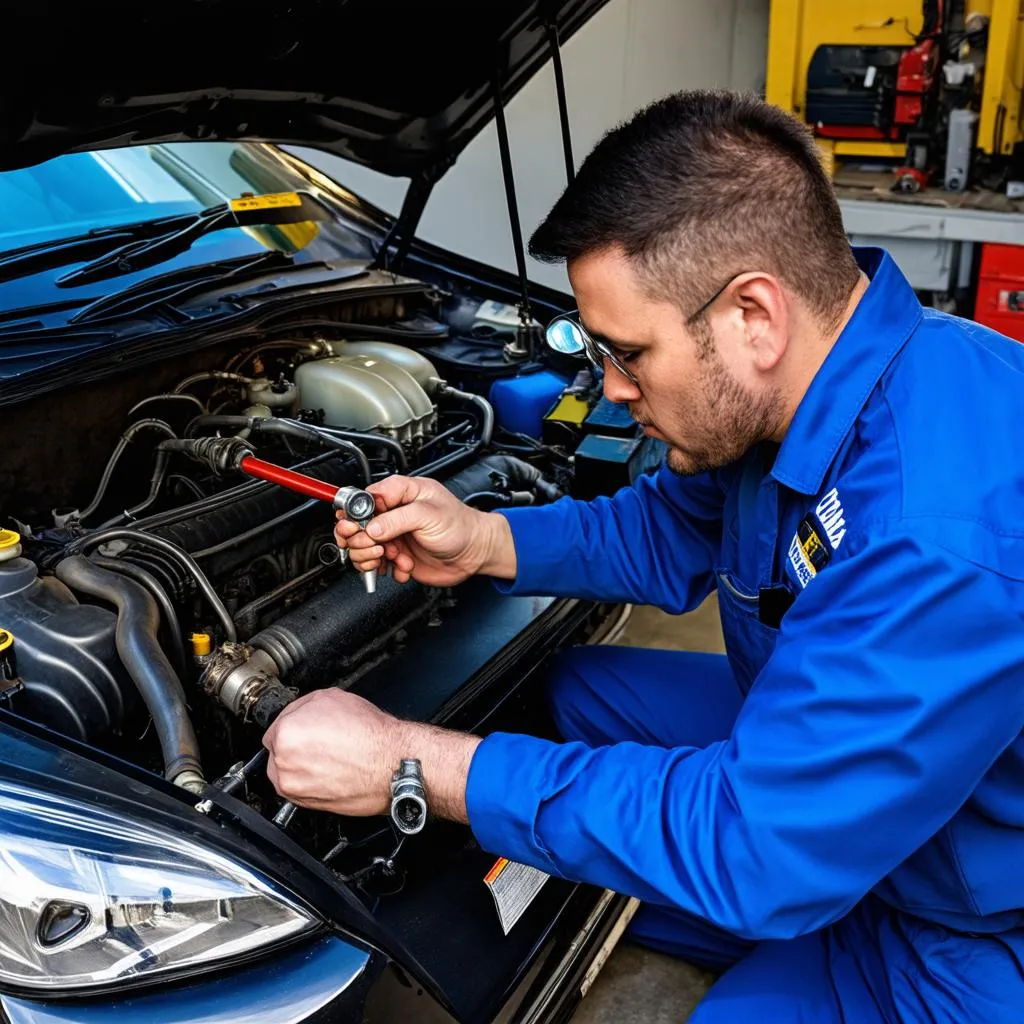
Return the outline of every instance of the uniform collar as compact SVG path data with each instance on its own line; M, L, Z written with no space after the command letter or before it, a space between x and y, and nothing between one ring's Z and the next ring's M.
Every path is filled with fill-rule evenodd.
M832 462L873 389L922 318L921 304L907 280L889 255L882 248L858 247L852 249L858 264L871 282L799 405L776 458L771 474L781 483L798 492L812 496L819 491Z

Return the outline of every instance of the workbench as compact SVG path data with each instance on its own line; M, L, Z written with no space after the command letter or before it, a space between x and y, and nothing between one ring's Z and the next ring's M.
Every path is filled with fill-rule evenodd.
M887 249L915 289L936 305L970 316L970 310L953 309L955 297L970 288L981 243L1024 245L1024 199L1014 200L999 192L977 188L955 194L939 188L929 188L915 194L892 192L893 172L838 168L833 179L848 236L854 245L875 245Z

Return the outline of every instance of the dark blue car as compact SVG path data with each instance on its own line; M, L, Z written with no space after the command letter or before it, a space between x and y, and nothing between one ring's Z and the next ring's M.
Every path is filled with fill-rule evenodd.
M15 1022L164 1022L563 1021L573 1012L635 906L621 896L555 878L531 878L517 910L502 885L499 852L480 849L468 828L430 819L349 819L284 805L266 777L261 734L295 696L330 685L353 689L398 715L481 732L506 729L552 735L544 698L545 664L565 645L613 640L630 609L584 601L507 598L483 580L444 590L379 578L372 587L344 562L332 537L331 495L352 497L391 472L434 476L481 509L611 493L657 461L633 423L605 404L582 357L545 348L540 328L571 298L417 240L416 225L430 191L468 142L604 1L391 4L364 0L257 5L215 0L170 4L40 2L5 11L0 107L0 1018ZM411 181L400 216L387 217L293 154L309 146Z

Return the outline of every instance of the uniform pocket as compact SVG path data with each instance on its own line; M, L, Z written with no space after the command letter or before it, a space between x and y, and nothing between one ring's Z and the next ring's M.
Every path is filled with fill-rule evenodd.
M730 571L719 567L716 571L717 577L722 586L731 597L745 605L749 605L756 608L759 602L759 594L752 592L735 577Z

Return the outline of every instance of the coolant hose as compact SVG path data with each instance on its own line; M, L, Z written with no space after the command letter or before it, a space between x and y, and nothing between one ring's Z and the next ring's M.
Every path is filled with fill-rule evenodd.
M165 777L173 783L193 792L200 792L205 785L197 739L186 706L186 697L181 683L158 641L159 612L155 599L140 583L97 566L83 555L73 555L62 560L55 568L55 575L70 588L108 602L117 608L116 647L124 667L136 685L153 718L165 764Z
M495 418L493 407L483 396L459 390L442 381L437 381L435 385L437 395L453 398L467 404L473 405L480 410L482 418L480 437L481 446L488 446L491 442Z
M183 673L187 671L188 667L182 632L176 610L165 590L155 576L144 568L124 559L108 558L94 554L88 557L90 561L101 568L127 576L144 586L153 596L159 607L175 657L178 669Z
M121 527L111 527L76 539L67 546L66 551L76 553L84 548L94 548L113 540L132 541L164 552L176 560L181 567L193 577L200 591L210 605L223 629L226 640L237 641L237 634L233 619L194 558L183 549L163 538L138 530Z
M553 502L563 496L561 490L554 484L544 479L539 469L532 464L508 455L492 455L481 458L467 468L444 481L446 488L462 500L482 492L493 492L497 490L491 474L495 474L507 484L510 491L532 491L546 501Z

